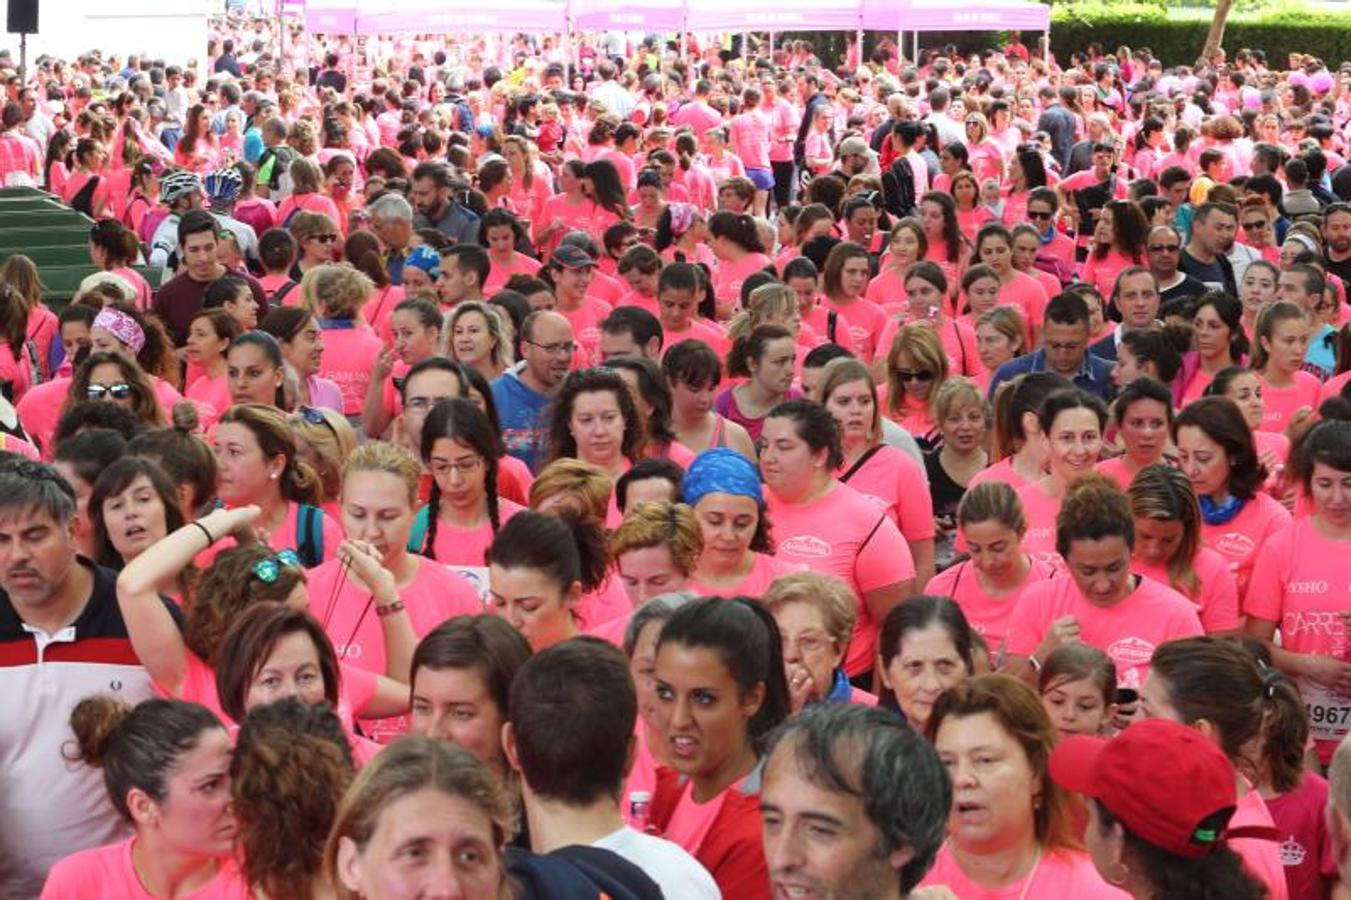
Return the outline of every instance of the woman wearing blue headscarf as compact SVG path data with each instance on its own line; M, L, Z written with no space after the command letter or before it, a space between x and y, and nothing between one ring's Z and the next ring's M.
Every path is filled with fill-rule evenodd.
M698 455L689 466L682 484L682 499L693 509L702 533L703 549L689 589L705 595L760 597L778 575L800 570L801 566L779 560L770 555L773 550L759 475L755 465L737 451L726 448L713 448Z

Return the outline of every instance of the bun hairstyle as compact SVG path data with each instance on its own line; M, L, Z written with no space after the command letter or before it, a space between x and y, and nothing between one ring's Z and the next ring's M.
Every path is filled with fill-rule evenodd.
M708 220L709 232L712 238L726 237L746 251L753 253L765 251L754 217L748 214L739 214L724 210L714 213Z
M575 584L580 584L584 594L593 591L604 582L610 568L604 526L593 517L576 515L568 511L554 515L525 510L519 512L498 530L486 555L487 563L509 569L533 569L545 574L565 593Z
M241 724L230 767L233 808L240 825L239 847L245 879L270 897L313 898L313 884L322 867L325 842L339 804L356 771L350 747L338 716L327 705L307 706L293 696L252 709Z
M69 761L103 769L105 782L112 805L128 822L132 820L126 797L132 789L140 790L157 802L163 802L168 794L167 779L183 755L195 748L206 731L223 727L215 715L203 706L174 699L149 699L133 707L110 695L94 695L81 700L71 712L70 724L76 738L62 752Z
M259 404L241 404L230 407L220 419L219 424L240 424L253 433L265 459L281 456L285 458L284 467L278 479L281 494L287 500L303 504L318 505L322 500L322 491L318 474L306 463L299 459L291 424L279 409Z
M141 432L130 440L126 449L128 454L145 457L157 463L178 489L186 486L191 489L190 510L202 510L215 498L218 469L217 460L210 446L197 434L200 424L197 408L188 402L181 402L173 406L171 427Z

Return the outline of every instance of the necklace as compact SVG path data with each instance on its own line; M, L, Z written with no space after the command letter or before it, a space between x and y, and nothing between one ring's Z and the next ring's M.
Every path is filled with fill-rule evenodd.
M1034 860L1034 864L1025 881L1019 895L1018 900L1026 900L1030 887L1036 876L1042 857L1042 849L1038 845Z

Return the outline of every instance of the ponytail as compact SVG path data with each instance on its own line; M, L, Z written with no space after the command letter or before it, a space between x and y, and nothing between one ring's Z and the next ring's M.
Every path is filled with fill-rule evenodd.
M1304 759L1309 730L1309 722L1304 703L1293 682L1281 672L1273 668L1265 668L1263 672L1264 712L1261 751L1261 758L1271 786L1277 793L1285 794L1300 786L1304 776Z

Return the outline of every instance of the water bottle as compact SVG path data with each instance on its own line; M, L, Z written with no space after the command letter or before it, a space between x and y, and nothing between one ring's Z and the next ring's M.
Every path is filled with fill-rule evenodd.
M647 791L632 791L629 795L629 823L631 827L640 832L651 833L650 815L651 811L651 794Z

